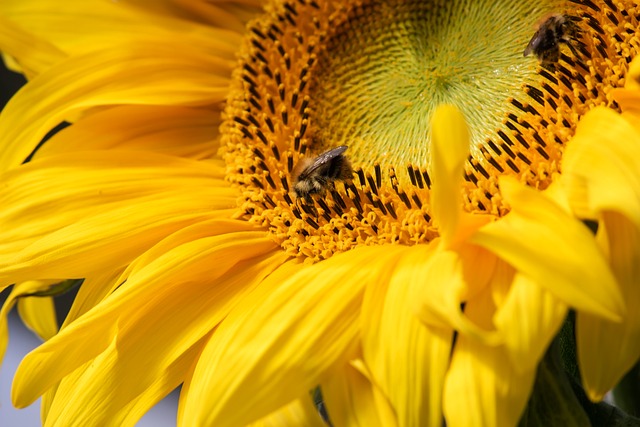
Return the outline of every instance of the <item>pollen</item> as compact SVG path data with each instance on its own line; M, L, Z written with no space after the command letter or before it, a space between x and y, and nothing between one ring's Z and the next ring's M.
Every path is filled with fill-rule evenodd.
M433 221L429 197L432 184L429 171L430 117L438 104L454 104L463 112L471 130L470 156L465 166L464 185L460 188L465 211L481 215L501 216L509 212L498 192L497 178L506 173L533 187L544 189L561 173L562 154L583 114L597 105L618 108L610 96L611 89L623 86L628 65L639 49L639 8L631 1L525 1L521 2L358 0L339 2L301 0L272 3L263 16L252 22L236 69L222 127L223 147L228 179L241 190L238 216L267 228L270 235L289 255L315 262L362 245L426 243L439 236ZM323 190L309 198L296 198L294 170L302 163L342 144L349 148L344 154L353 165L353 176L329 182ZM569 44L561 43L558 61L541 63L535 56L522 55L541 18L552 13L561 14L574 22L578 30Z

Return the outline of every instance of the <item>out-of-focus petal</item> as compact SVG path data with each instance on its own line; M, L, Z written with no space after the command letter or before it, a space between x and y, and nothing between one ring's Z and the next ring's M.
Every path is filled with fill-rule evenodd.
M10 293L0 309L0 362L2 360L6 350L9 338L8 323L8 316L11 310L19 299L19 298L48 288L52 282L50 281L27 281L14 285Z
M295 400L265 417L248 425L248 427L326 427L326 426L314 405L309 393Z
M640 229L640 149L640 130L633 127L631 123L612 110L605 108L596 108L585 115L570 146L565 153L563 178L572 207L579 216L588 218L601 211L614 211L622 213L634 223L636 228Z
M21 319L27 327L38 335L41 339L45 340L49 339L58 332L58 326L54 302L51 297L28 297L19 299L17 308Z
M397 417L400 426L441 426L442 391L453 339L453 330L449 327L428 327L421 322L410 309L423 289L428 276L424 275L424 266L433 254L424 244L405 249L402 257L396 266L389 284L381 283L367 288L361 319L363 330L363 356L374 381L388 397Z
M498 221L488 224L472 236L471 241L491 251L559 299L576 308L610 319L620 321L624 312L624 302L614 278L607 265L604 257L587 227L566 212L543 194L506 178L500 180L501 190L505 198L512 206L512 211Z
M615 323L581 312L577 314L576 334L579 364L585 389L592 400L600 400L640 358L640 231L626 218L620 214L612 212L605 212L597 236L607 250L611 267L617 279L627 306L627 311L623 322Z
M432 122L432 144L430 152L430 163L433 169L433 182L431 198L435 220L439 223L439 232L442 237L444 246L449 247L459 230L459 220L462 210L460 189L463 176L464 163L469 155L469 132L464 118L459 110L455 107L447 105L438 108L433 115Z
M567 305L553 296L545 289L522 274L516 273L503 304L499 307L494 318L494 323L504 338L504 345L511 360L512 366L517 372L522 373L533 370L542 358L549 344L558 331L568 311Z
M0 45L4 54L10 55L14 58L20 58L19 63L20 71L24 73L27 78L32 78L59 62L66 58L66 54L54 45L44 39L35 36L2 16L0 16Z
M442 250L435 250L426 262L414 267L416 271L415 275L423 278L423 284L419 295L417 294L413 304L419 319L426 324L438 328L452 328L463 334L471 336L487 345L496 345L501 342L501 338L490 323L486 325L479 325L467 318L461 307L464 302L471 296L470 291L476 293L486 285L491 276L484 273L468 277L464 272L468 270L474 271L473 266L477 265L480 272L483 267L477 262L486 258L481 256L475 257L463 257L459 252ZM491 272L494 263L488 261L485 266ZM482 249L476 248L472 252L482 251ZM474 283L480 279L486 283ZM486 310L493 311L493 305ZM422 270L419 274L418 269Z
M217 28L222 28L242 33L244 30L247 22L257 14L263 10L264 1L258 0L245 0L239 1L235 0L225 1L190 0L155 1L151 2L143 0L133 0L128 3L133 4L142 9L170 17L180 16L198 22L202 22Z
M487 346L471 337L459 333L456 342L449 371L446 377L444 393L444 412L447 425L454 427L489 427L498 426L505 427L516 426L525 407L535 379L536 368L520 372L514 366L505 346ZM489 290L482 297L468 303L465 308L465 312L471 319L480 324L490 323L492 313L485 308L491 305L487 300L491 298Z
M394 427L398 425L395 414L386 396L375 383L371 382L371 375L361 359L357 359L330 374L328 379L322 386L324 400L330 419L335 426L369 427Z
M223 53L227 59L232 59L242 36L240 32L227 30L197 23L186 16L172 16L150 12L140 8L131 7L130 2L120 2L93 0L71 0L63 2L51 3L36 0L0 1L0 14L40 40L45 40L71 56L124 44L143 37L160 37L170 42L175 37L188 37L192 44L207 39L218 47L211 52ZM20 59L20 51L15 55ZM0 44L0 49L4 50L4 46ZM163 2L150 2L158 4Z
M123 149L130 150L150 151L174 156L201 159L207 158L215 159L219 145L217 139L221 118L211 109L200 109L183 107L163 106L129 105L114 107L87 115L54 135L37 152L36 157L79 151Z

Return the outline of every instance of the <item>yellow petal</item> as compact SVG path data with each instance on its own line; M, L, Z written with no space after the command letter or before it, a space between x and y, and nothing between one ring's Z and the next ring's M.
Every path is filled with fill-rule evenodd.
M588 228L567 213L542 193L505 178L500 180L500 186L503 196L512 207L512 211L503 218L484 227L471 237L472 242L484 247L506 261L517 270L561 300L574 307L618 322L624 312L624 301L602 254Z
M0 15L0 46L5 54L11 55L16 58L20 58L19 63L21 67L21 71L25 74L27 78L31 78L64 59L67 55L52 44L45 40L37 37L27 31L4 17Z
M312 398L307 394L297 399L256 422L251 423L248 427L326 427L313 403Z
M452 328L463 334L471 336L487 345L497 345L503 338L495 331L491 322L483 325L476 324L468 319L462 311L461 304L487 284L492 275L486 272L491 272L493 268L491 261L486 263L487 271L476 275L475 271L483 271L482 263L477 262L488 258L481 256L471 256L463 257L459 252L443 250L435 250L427 261L413 267L415 271L415 276L423 278L422 289L416 296L414 304L415 311L419 319L426 324L433 327ZM479 279L486 283L475 283ZM479 267L474 270L474 265Z
M218 111L182 107L129 105L110 108L86 116L55 134L35 153L38 158L48 155L66 153L76 151L120 149L150 151L180 157L188 157L197 159L214 158L219 148L216 139L221 119Z
M231 215L225 209L235 207L237 193L222 180L222 171L205 162L198 162L150 153L141 156L139 152L110 151L71 153L31 162L3 176L0 200L4 208L0 213L0 277L9 282L38 278L42 279L91 276L104 269L125 265L136 255L175 230L206 219ZM86 262L87 257L91 258L91 263Z
M385 395L375 384L370 381L370 373L366 371L367 375L363 374L362 369L366 369L364 363L360 358L353 362L340 367L328 375L329 379L321 385L325 404L332 423L337 426L370 427L397 427L397 421L392 408Z
M22 320L28 328L36 333L41 339L46 340L55 335L58 331L58 327L56 313L53 298L49 297L29 297L18 300L18 312Z
M447 426L456 427L491 427L496 426L505 427L516 426L525 407L535 379L536 367L527 371L520 372L514 368L506 348L502 346L495 347L486 345L461 333L457 338L450 368L445 381L444 398L444 412ZM470 318L479 323L490 322L491 311L486 308L489 296L485 298L472 301L467 304L465 311Z
M403 252L399 246L359 248L314 265L301 267L297 273L290 274L291 270L271 275L255 291L248 295L222 323L206 347L197 365L182 405L184 417L181 421L184 425L202 425L231 426L246 424L273 411L319 384L321 376L329 369L344 361L356 342L359 332L358 318L365 284L375 285L385 277L386 267Z
M65 59L32 80L11 99L0 116L0 170L6 170L22 163L47 132L73 114L98 106L121 104L190 106L209 106L223 101L227 94L232 61L217 58L206 50L206 46L193 47L177 37L128 43L118 49L100 50ZM161 74L156 70L164 70Z
M421 245L405 249L401 259L395 267L388 288L383 283L367 288L362 314L363 356L374 381L387 396L395 411L400 426L441 426L441 396L445 373L448 367L453 335L452 328L428 328L418 320L411 309L423 288L426 277L422 265L426 264L431 254ZM389 272L394 267L388 265Z
M430 151L430 163L432 167L433 181L431 200L433 205L434 219L439 223L439 232L442 237L444 246L448 247L458 231L459 219L462 209L461 185L463 177L464 164L469 154L469 132L463 116L457 108L449 105L437 107L432 119L432 145Z
M135 379L140 371L140 365L137 366L137 371L123 365L122 357L123 353L119 346L118 339L114 338L109 347L97 357L79 369L63 379L57 389L46 418L45 426L67 426L72 419L76 425L127 426L134 426L138 420L156 404L180 384L201 351L202 343L197 344L181 353L176 359L167 360L160 369L154 369L154 382L141 384L136 383ZM156 346L151 350L142 350L148 355L155 352ZM123 401L128 403L123 406Z
M627 216L640 230L640 165L640 131L632 126L627 120L608 108L596 108L585 115L577 129L576 134L565 152L563 177L573 207L579 215L586 217L607 210L619 212Z
M19 299L19 298L33 293L48 288L51 282L41 281L27 281L14 285L10 293L2 305L0 312L0 362L3 358L8 344L9 335L8 326L8 316L11 310Z
M563 303L553 296L546 290L522 274L516 274L510 289L502 306L500 306L494 318L495 327L504 335L504 345L512 362L512 366L520 373L527 372L534 369L542 358L549 344L560 328L568 310L567 305Z
M117 280L123 273L123 269L118 269L114 271L107 271L91 276L85 278L76 295L73 300L73 304L65 317L62 327L65 327L83 314L87 312L114 291L121 284Z
M44 425L48 414L49 409L55 397L55 393L57 389L57 385L55 385L51 388L42 396L40 408L41 424Z
M607 249L611 266L620 286L627 308L626 315L622 323L613 323L588 314L579 312L577 316L576 333L579 362L584 388L593 401L602 399L605 393L615 386L622 377L640 358L640 232L629 220L617 213L604 213L598 235Z
M108 48L144 37L161 37L170 42L174 37L185 37L190 41L183 46L195 45L206 41L213 46L212 53L224 53L228 59L233 59L233 54L241 40L241 33L199 24L191 20L173 16L150 13L139 8L130 7L129 2L106 2L98 0L70 0L56 4L35 0L25 0L20 2L6 1L0 2L0 14L20 26L26 29L42 40L46 40L68 54L73 55L84 53L93 50Z
M179 253L173 249L192 240L209 234L217 228L221 231L232 227L208 223L192 227L198 230L182 230L161 242L132 264L127 281L122 287L134 287L150 282L160 289L167 289L167 284L158 283L159 279L172 282L171 288L164 293L157 292L153 304L144 303L150 297L142 297L120 317L129 324L119 330L115 348L110 347L93 360L63 379L47 418L47 425L63 424L70 419L77 420L78 424L115 425L132 425L156 403L184 380L201 351L201 337L223 318L235 299L249 288L255 285L287 258L281 251L240 262L232 268L235 273L219 279L215 274L203 274L199 283L193 279L201 271L211 268L212 255L200 247L192 247L192 253ZM242 234L235 234L234 241L242 242ZM184 265L183 259L190 259L192 264ZM274 248L273 243L264 240L268 247ZM188 349L188 342L199 341ZM253 251L261 247L254 242ZM242 253L245 258L248 253L246 249ZM246 228L248 224L238 223ZM141 372L139 366L146 366Z
M87 277L80 288L66 317L63 326L68 324L89 310L120 286L130 275L153 262L159 257L179 246L188 242L209 236L216 232L229 232L242 226L247 229L251 228L248 224L231 220L225 221L216 219L208 221L204 221L182 228L163 239L132 262L125 271L118 270L108 271L103 274Z
M245 30L246 23L257 14L263 11L263 5L261 1L257 0L246 0L236 1L214 2L194 0L158 1L150 2L143 0L135 0L127 2L148 11L172 17L178 16L197 21L205 22L210 25L217 28L223 28L235 31L241 33Z
M16 373L12 397L15 405L21 407L28 405L63 377L105 350L116 337L121 354L118 368L128 373L118 380L128 384L118 393L119 399L105 400L104 405L123 405L155 380L154 368L173 361L197 341L212 330L234 304L234 300L283 261L285 255L279 251L270 257L277 246L260 231L235 231L231 221L208 225L213 236L192 241L169 251L133 273L114 293L24 358ZM238 220L237 230L251 226ZM94 387L103 387L98 381ZM147 366L141 372L139 366Z

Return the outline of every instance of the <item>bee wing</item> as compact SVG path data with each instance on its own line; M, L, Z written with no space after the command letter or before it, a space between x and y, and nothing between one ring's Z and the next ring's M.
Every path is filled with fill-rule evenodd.
M540 37L541 39L540 30L539 30L537 31L536 31L526 47L523 53L523 56L527 56L534 52L535 48L536 45L540 43Z
M312 163L303 170L300 174L298 180L305 179L311 175L311 174L320 169L327 166L332 160L341 155L349 147L345 146L339 146L323 153L314 159Z
M533 51L533 40L529 42L529 43L526 47L523 53L523 56L526 57L530 55Z

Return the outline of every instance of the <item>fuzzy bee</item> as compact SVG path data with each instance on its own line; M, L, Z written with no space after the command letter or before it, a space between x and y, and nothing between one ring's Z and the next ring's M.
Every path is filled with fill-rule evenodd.
M525 57L533 53L537 56L539 61L543 64L552 64L557 62L560 57L560 48L561 44L565 44L572 52L575 56L579 56L573 44L575 40L579 35L580 31L574 19L569 16L555 13L545 17L539 25L537 30L529 42L523 53Z
M300 161L296 167L292 176L294 181L293 188L296 197L303 199L308 202L312 201L311 196L314 194L323 194L337 180L344 180L352 177L352 168L350 162L343 154L348 147L346 146L339 146L325 152L314 158L305 158Z

